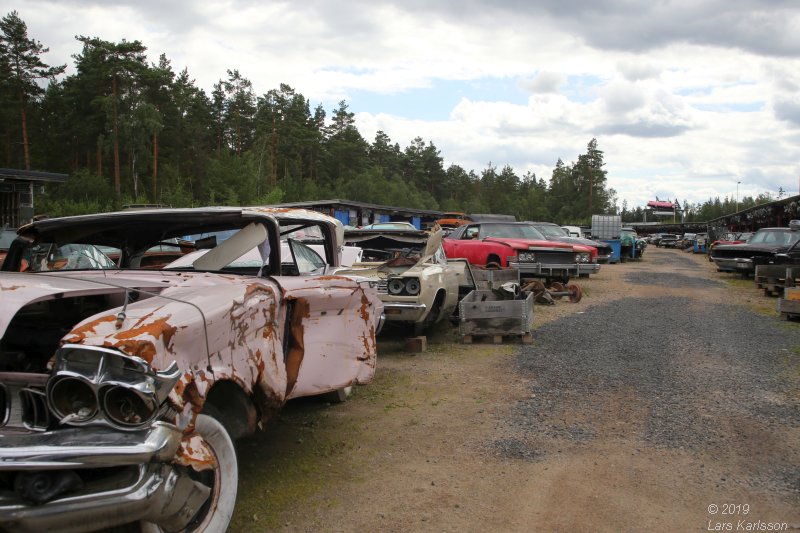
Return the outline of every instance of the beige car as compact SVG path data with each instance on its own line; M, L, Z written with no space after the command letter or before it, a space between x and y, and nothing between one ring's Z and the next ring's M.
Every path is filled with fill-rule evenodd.
M451 316L457 307L459 296L459 286L464 271L465 261L448 261L441 246L443 234L440 230L433 234L417 230L387 230L361 229L345 232L344 243L353 246L360 246L362 250L362 261L355 263L348 270L338 270L338 274L355 275L377 281L378 293L383 303L387 325L392 323L406 324L412 328L415 335L421 335L434 324Z

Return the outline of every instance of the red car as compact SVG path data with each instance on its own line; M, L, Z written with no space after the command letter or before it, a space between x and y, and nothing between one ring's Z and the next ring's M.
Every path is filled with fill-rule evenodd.
M508 222L472 222L456 228L443 242L445 253L448 258L464 258L474 265L518 268L521 278L544 278L548 281L556 280L566 282L570 277L599 272L600 266L597 262L597 248L550 241L528 223Z

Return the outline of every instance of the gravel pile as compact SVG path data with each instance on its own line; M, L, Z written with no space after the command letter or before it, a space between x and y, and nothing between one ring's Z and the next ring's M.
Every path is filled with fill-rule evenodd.
M494 453L525 460L539 460L566 445L579 446L592 442L602 432L604 438L628 439L649 447L730 456L735 463L745 465L747 482L779 491L800 492L800 443L775 437L800 426L800 404L797 392L800 387L800 336L796 327L786 325L774 317L761 316L741 306L705 303L702 298L667 297L631 298L595 306L537 329L535 344L522 348L515 363L521 378L531 381L530 397L518 403L510 419L501 422L507 437L492 443ZM702 290L725 284L705 276L678 273L683 268L697 272L697 264L677 253L667 259L678 268L666 274L646 271L630 272L627 282ZM769 446L758 449L759 435L768 436Z

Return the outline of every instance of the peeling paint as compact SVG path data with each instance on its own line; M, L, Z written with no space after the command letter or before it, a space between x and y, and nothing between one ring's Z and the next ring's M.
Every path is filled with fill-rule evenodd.
M197 434L184 436L176 453L174 462L179 465L190 467L194 470L199 472L216 468L218 464L216 457L203 438Z

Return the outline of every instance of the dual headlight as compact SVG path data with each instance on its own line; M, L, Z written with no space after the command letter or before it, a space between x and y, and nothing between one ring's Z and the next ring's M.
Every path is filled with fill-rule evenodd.
M536 255L534 252L530 252L520 251L517 256L518 262L523 263L532 263L536 262Z
M403 278L398 277L389 279L387 286L388 293L394 296L414 296L420 294L421 286L419 279L415 277L405 277Z
M591 254L589 253L577 253L576 256L576 262L579 263L589 263L591 259Z
M57 351L54 372L48 380L46 388L48 406L62 424L75 425L85 425L95 423L105 424L122 430L135 430L151 422L158 414L162 404L181 375L175 362L163 372L155 372L146 361L136 357L129 357L111 349L78 345L65 345Z

